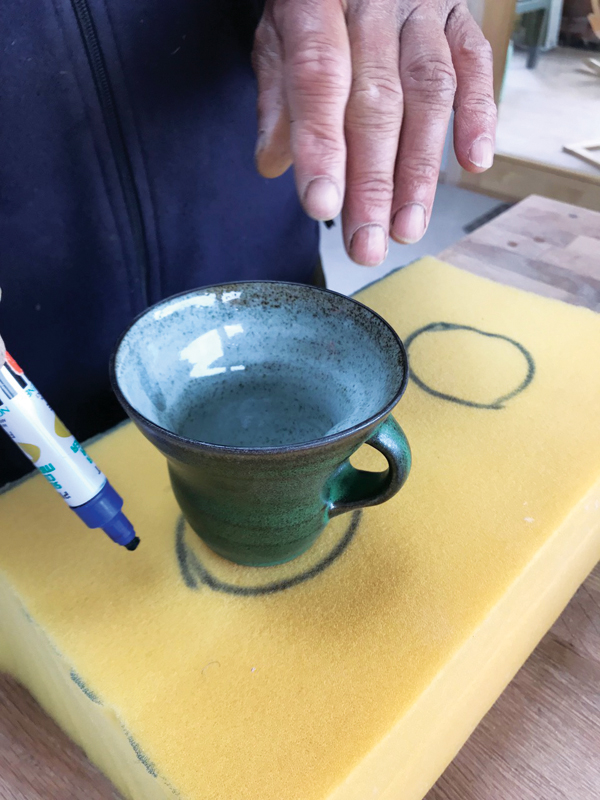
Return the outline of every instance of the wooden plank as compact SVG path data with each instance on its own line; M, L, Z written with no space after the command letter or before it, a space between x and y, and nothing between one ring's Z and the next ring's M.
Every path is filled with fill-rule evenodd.
M596 212L583 207L575 207L567 203L541 196L530 195L521 203L508 211L496 220L503 228L515 231L523 231L526 235L541 236L552 243L559 244L555 236L560 236L562 242L571 240L577 236L588 236L597 238L600 234L598 228L599 216ZM538 230L533 230L533 226L537 226Z
M591 0L592 7L593 11L588 15L588 19L593 30L597 37L600 39L600 4L599 0Z
M542 163L498 153L495 158L494 165L486 172L476 175L463 171L460 186L495 197L505 201L519 201L527 197L532 193L600 212L600 176L565 170Z
M575 156L584 161L600 169L600 140L594 140L596 141L578 143L570 145L566 145L563 147L564 151Z
M485 0L483 15L482 28L484 34L492 46L493 58L494 91L496 102L499 102L506 65L508 48L514 24L516 0Z
M83 752L60 730L56 724L41 708L27 691L8 676L0 674L0 798L6 800L119 800L119 796L113 786L85 756Z
M536 196L532 196L440 253L440 258L458 266L508 284L600 311L600 214Z
M568 291L524 277L516 272L511 272L492 264L482 264L479 255L475 253L471 254L463 252L460 259L456 259L453 263L463 269L501 283L565 302L572 302L572 296Z
M468 269L464 255L472 262L487 262L487 272L489 277L489 266L496 266L495 278L501 282L528 290L533 290L543 295L556 297L578 305L586 306L600 312L600 276L586 277L576 274L570 270L558 265L549 259L537 260L521 256L518 252L503 252L500 247L469 241L461 247L461 256L450 260L445 252L441 257L445 260ZM469 270L482 274L481 270L476 267ZM559 254L557 261L562 261Z

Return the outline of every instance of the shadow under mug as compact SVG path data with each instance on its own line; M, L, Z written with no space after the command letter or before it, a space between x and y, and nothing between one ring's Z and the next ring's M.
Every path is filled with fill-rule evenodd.
M207 287L168 298L140 314L120 338L110 364L112 386L125 410L144 435L166 456L174 494L190 526L214 551L233 562L255 566L274 565L293 559L308 549L332 517L345 512L385 502L401 488L410 470L411 456L407 440L391 413L408 384L407 354L397 334L380 316L357 301L327 290L305 285L260 281ZM364 442L379 450L389 462L383 472L358 471L348 460Z

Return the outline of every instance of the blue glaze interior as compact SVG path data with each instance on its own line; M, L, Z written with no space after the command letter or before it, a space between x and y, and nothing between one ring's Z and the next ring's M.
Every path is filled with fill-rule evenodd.
M395 398L403 382L406 367L403 352L393 331L371 311L350 299L306 286L255 282L200 289L170 299L148 310L123 336L115 357L115 375L122 393L131 406L150 421L170 431L201 442L248 448L276 447L304 443L347 430L376 415Z

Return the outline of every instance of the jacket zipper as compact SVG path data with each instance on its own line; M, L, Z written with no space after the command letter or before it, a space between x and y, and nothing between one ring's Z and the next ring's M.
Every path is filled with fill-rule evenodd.
M117 109L115 98L98 34L87 0L70 0L83 41L106 127L123 195L134 244L136 265L139 273L143 306L148 307L149 258L140 200L134 178L133 169L127 148L122 126Z

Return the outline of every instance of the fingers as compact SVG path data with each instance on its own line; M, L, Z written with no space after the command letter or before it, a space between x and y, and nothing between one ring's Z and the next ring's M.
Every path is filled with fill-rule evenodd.
M472 172L481 172L492 166L494 153L496 122L496 107L493 95L493 60L491 48L480 29L466 8L461 5L455 8L448 18L446 33L452 56L458 83L455 101L454 141L457 158L462 167Z
M322 220L334 218L341 210L345 189L346 146L344 136L344 114L350 86L351 74L349 47L345 18L340 0L295 0L278 4L275 9L275 22L281 39L284 43L284 83L291 123L291 143L298 193L306 212L313 218Z
M345 130L347 149L346 196L343 213L343 224L346 247L353 260L365 266L376 266L386 258L394 182L393 178L402 118L402 94L398 65L398 28L390 19L375 15L370 19L368 11L357 18L353 17L348 23L349 38L352 56L352 86L346 112Z
M456 85L456 79L450 51L441 19L429 12L416 11L408 19L402 28L400 46L400 72L405 105L395 176L395 192L392 209L391 236L400 243L413 243L419 240L425 232L431 213L442 157L448 124L451 115Z
M253 57L259 85L257 167L266 178L281 175L293 160L299 196L307 213L315 219L331 219L343 208L344 235L349 255L360 264L376 265L386 257L388 234L401 243L417 242L425 232L432 209L450 114L455 107L455 148L460 165L473 172L483 171L492 164L495 135L496 111L493 99L492 62L489 46L462 1L446 17L449 3L423 3L411 12L399 35L396 3L352 3L346 21L341 0L271 0L258 29Z
M283 76L283 61L281 45L270 14L266 11L256 31L252 60L258 83L258 136L255 155L257 170L266 178L277 177L287 170L292 162L290 143L290 125L285 96Z

